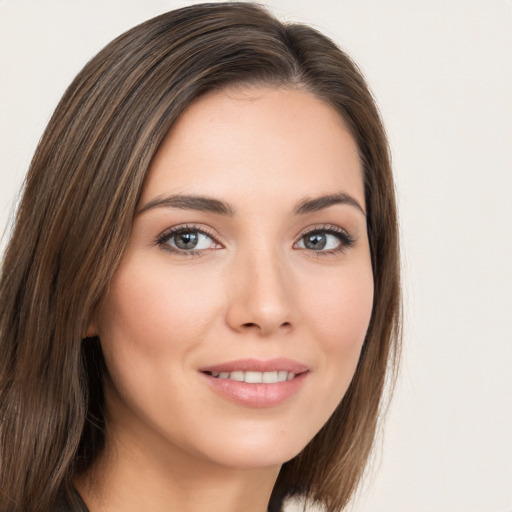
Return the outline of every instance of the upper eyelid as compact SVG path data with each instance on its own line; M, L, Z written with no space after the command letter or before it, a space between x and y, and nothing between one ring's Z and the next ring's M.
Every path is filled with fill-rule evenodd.
M162 240L166 238L170 238L172 235L177 234L181 232L188 232L186 231L194 232L198 232L212 238L215 242L220 243L216 235L211 228L206 228L201 226L184 224L184 225L171 226L163 231L158 235L157 240Z
M353 238L349 230L335 224L319 224L315 225L309 226L300 231L301 232L297 235L298 239L302 238L302 237L311 233L318 232L333 232L346 235Z
M187 223L168 227L160 233L159 237L162 236L183 231L198 231L214 238L218 236L212 228L201 225L191 224ZM302 229L296 237L301 237L309 233L317 231L335 231L349 234L348 230L335 224L322 224L316 224L308 226Z

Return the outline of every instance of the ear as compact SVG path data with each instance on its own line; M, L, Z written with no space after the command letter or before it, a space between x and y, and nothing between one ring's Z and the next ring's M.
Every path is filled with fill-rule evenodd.
M95 318L91 319L87 327L85 338L93 338L98 336L98 331Z
M89 329L88 327L86 334L84 338L92 338L97 337L97 334L95 330L93 329Z

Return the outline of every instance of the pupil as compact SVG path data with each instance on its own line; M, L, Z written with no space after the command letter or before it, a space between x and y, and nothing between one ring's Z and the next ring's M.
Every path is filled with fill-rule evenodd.
M176 236L175 241L176 246L181 249L193 249L197 245L198 241L198 234L193 232L184 232L186 233L181 233Z
M308 249L319 250L323 249L326 245L326 235L324 234L314 234L306 237L305 244L305 245Z

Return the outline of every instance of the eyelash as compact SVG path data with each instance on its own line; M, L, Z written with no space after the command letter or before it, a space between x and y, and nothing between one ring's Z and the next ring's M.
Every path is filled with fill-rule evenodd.
M312 249L307 251L318 257L342 253L347 249L350 249L354 244L356 240L345 230L335 225L327 224L329 225L324 225L318 226L312 229L308 229L299 236L299 241L308 236L312 236L318 234L328 234L335 236L339 242L339 246L330 250L316 250Z
M160 248L173 254L189 256L201 256L205 250L187 250L174 248L167 243L172 237L182 233L198 233L206 236L216 243L218 243L214 235L209 230L192 225L186 225L182 226L175 226L165 231L158 236L156 243Z
M329 234L335 236L339 242L339 246L333 249L325 251L304 248L305 251L313 253L317 256L328 256L334 254L341 253L350 248L354 245L355 239L346 231L338 226L329 224L315 227L307 230L300 234L299 241L294 243L294 246L306 237L318 234ZM207 236L214 242L219 244L214 235L208 230L204 228L192 225L186 225L182 226L175 226L165 231L158 236L155 242L161 249L171 253L186 256L201 256L206 250L192 250L178 249L171 246L167 243L172 237L182 233L198 233Z

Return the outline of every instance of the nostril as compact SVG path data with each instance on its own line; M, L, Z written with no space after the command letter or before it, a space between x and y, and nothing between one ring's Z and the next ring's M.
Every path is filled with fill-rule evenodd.
M243 323L243 327L248 328L259 328L259 324L253 322ZM280 327L288 328L292 327L291 326L290 322L283 322Z

